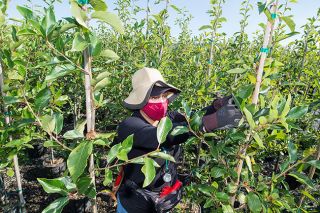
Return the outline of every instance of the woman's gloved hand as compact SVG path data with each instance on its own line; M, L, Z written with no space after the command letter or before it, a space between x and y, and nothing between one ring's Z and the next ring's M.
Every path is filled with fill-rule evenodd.
M231 95L226 97L214 100L212 104L213 108L215 112L208 114L204 115L202 120L204 129L207 133L213 130L226 129L236 127L242 117L242 113L241 112L236 105L232 96Z

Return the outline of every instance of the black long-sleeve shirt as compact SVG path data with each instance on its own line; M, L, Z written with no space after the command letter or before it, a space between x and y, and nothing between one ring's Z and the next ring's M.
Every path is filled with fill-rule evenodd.
M119 143L126 139L129 135L133 134L133 145L131 150L128 154L128 158L131 159L148 153L157 149L159 145L157 138L157 127L153 126L145 120L139 111L134 111L131 117L129 117L119 124L117 131L118 135L113 144ZM175 136L173 136L169 133L167 137L165 142L161 144L160 148L164 149L167 153L173 155L177 162L180 152L180 148L179 144L186 142L189 137L190 137L191 133L186 133ZM144 179L144 175L141 170L142 165L138 164L127 164L124 169L124 180L129 179L135 182L138 186L142 187ZM165 164L165 160L161 159L154 159L160 166L156 171L157 174L154 180L150 185L149 188L158 188L164 184L161 173L164 173L167 168ZM175 111L167 113L167 117L172 121L173 125L173 129L178 126L186 126L187 123L183 115ZM168 169L170 174L176 179L176 166L173 162L169 162Z

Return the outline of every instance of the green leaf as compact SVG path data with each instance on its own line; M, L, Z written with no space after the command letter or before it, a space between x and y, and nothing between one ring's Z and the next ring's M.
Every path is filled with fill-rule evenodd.
M1 26L5 23L6 17L0 10L0 26Z
M19 30L17 33L18 36L35 35L36 35L36 32L30 29L24 28L26 29Z
M214 200L210 198L208 198L203 206L204 208L208 208L214 206Z
M128 159L127 155L130 151L132 149L133 141L133 134L129 135L121 144L121 148L118 154L117 155L117 156L120 160L127 161Z
M119 59L119 57L114 51L107 49L103 50L100 54L100 56L104 57L108 59L105 63L110 63Z
M289 94L283 110L281 114L281 116L283 119L286 115L287 117L288 112L290 111L291 101L292 99L291 94Z
M223 213L234 213L234 212L231 206L229 205L222 205L222 209Z
M304 190L303 190L300 192L311 200L317 203L319 202L314 198L316 197L313 196L308 192Z
M56 142L52 140L47 140L49 141L45 141L43 144L43 146L47 148L52 147L59 147L60 145Z
M174 162L175 162L175 161L174 157L169 154L167 154L163 152L155 152L149 155L149 156L153 157L160 158Z
M112 147L109 152L107 156L107 161L109 165L116 157L118 153L121 148L121 144L119 144L121 143L117 144L113 146Z
M58 178L54 179L38 178L37 179L38 181L46 192L49 193L58 193L65 196L66 195L68 194L68 191L66 187L65 186L64 182L62 181Z
M79 32L77 32L74 37L72 45L72 49L69 51L82 51L87 48L89 44L85 39L86 38L83 38Z
M308 106L300 106L296 107L293 107L288 113L286 119L298 119L305 115L308 111Z
M191 136L193 137L189 137L187 141L184 143L187 145L195 144L195 143L199 142L197 138L198 137Z
M90 43L90 47L91 55L94 57L99 56L102 50L103 44L99 38L94 34L90 34L92 35L89 35Z
M246 136L243 132L244 131L237 131L229 135L230 139L232 139L234 141L238 141L245 140Z
M41 35L39 36L45 37L46 35L45 29L41 26L41 22L40 22L36 20L29 20L29 23L35 28L37 32L36 34Z
M259 119L259 124L263 125L267 124L268 121L266 117L262 116L260 117L259 117L258 121Z
M249 110L245 107L244 106L243 111L249 124L251 129L254 129L255 127L255 123L252 117L252 115Z
M164 142L165 142L166 139L168 134L172 128L172 121L167 117L165 117L161 119L158 125L157 130L157 139L160 144Z
M49 88L47 87L46 87L40 91L39 92L36 96L35 101L35 110L38 111L42 110L44 107L48 106L49 103L51 98L51 93Z
M52 31L53 28L56 23L55 15L53 10L51 6L48 10L47 8L45 20L46 24L46 35L49 35Z
M113 172L109 169L105 169L105 177L103 183L104 186L106 186L112 183L113 178L112 173Z
M9 105L10 104L22 102L22 99L19 98L14 96L3 96L3 100L6 105Z
M75 130L76 130L81 133L83 134L86 123L86 119L82 119L77 121Z
M78 131L79 130L69 130L71 131L67 131L63 136L64 138L69 139L75 139L82 138L84 137L83 133Z
M78 179L77 184L76 182L77 188L79 193L85 195L90 198L94 198L96 195L96 191L93 183L91 178L89 177L82 177Z
M227 186L227 192L232 194L236 193L238 188L236 184L234 183L229 183Z
M217 199L221 202L227 203L229 200L229 196L224 192L218 192L214 195L216 195Z
M306 185L311 188L315 187L314 186L314 184L313 184L311 179L307 176L298 172L290 172L292 173L288 174L289 175L296 178L298 182L299 182Z
M249 156L247 155L246 154L245 159L246 163L250 172L253 173L251 160Z
M94 88L94 92L98 92L102 89L104 88L110 83L109 78L104 78L106 79L103 79L96 84Z
M260 14L267 8L267 4L266 3L258 2L258 6L259 14Z
M82 120L77 121L76 128L73 130L67 131L63 136L64 138L69 139L83 138L84 136L84 134L83 134L86 122L86 120L84 119L80 119Z
M54 114L53 112L53 116L55 121L55 127L53 132L56 134L58 134L62 131L63 125L63 115L61 113L57 112L55 112Z
M240 192L242 193L239 193L238 198L238 202L239 200L240 204L242 204L246 203L246 195L245 197L244 193Z
M249 208L252 212L261 212L262 208L262 204L258 196L252 192L249 192L247 196L247 201Z
M9 168L6 173L8 175L6 176L13 177L15 173L14 172L12 168Z
M96 11L92 13L91 18L96 19L97 19L110 25L115 30L121 34L125 33L124 32L123 24L118 16L112 13L105 11Z
M105 146L109 144L110 143L112 142L108 141L105 141L101 139L96 139L98 140L94 140L93 144L98 145Z
M171 7L179 13L183 12L175 5L171 4L170 4Z
M280 164L280 172L282 172L286 169L287 169L290 164L290 161L288 160L284 162L285 163Z
M210 197L212 196L212 194L215 190L215 188L213 186L209 185L199 185L198 188L199 191Z
M63 77L67 75L76 70L74 66L70 65L59 65L55 67L54 67L49 75L46 76L45 81L51 81L55 80L60 77Z
M185 114L188 118L191 116L191 109L187 102L183 100L182 103L182 107Z
M49 115L46 115L40 118L42 125L42 127L46 132L51 133L55 130L56 122L54 117Z
M74 18L75 16L76 21L81 25L86 28L88 28L87 24L86 24L84 19L83 18L81 13L81 9L75 1L71 1L71 13Z
M240 68L236 68L226 71L227 73L232 74L240 74L246 72L246 69Z
M87 161L89 156L92 152L92 148L93 148L92 142L88 141L87 142L83 142L78 145L75 149L73 149L68 158L67 163L68 169L70 173L71 177L74 182L78 181L77 180L83 172L87 165Z
M43 213L61 213L65 205L67 205L69 201L68 197L63 197L59 198L54 201L41 212Z
M284 34L277 37L276 42L278 42L286 39L299 34L301 33L297 32L289 32L291 33Z
M143 186L144 187L148 186L153 180L155 176L156 173L154 165L154 160L150 158L146 157L144 159L144 165L141 170L143 173L145 177L144 181Z
M259 147L264 149L265 147L258 133L254 133L253 136L253 137L259 146Z
M236 96L241 98L243 99L247 99L252 93L254 89L254 85L252 84L248 85L247 85L240 87Z
M93 7L95 11L106 11L107 9L107 5L106 5L104 0L90 0L89 2L92 7Z
M310 160L312 161L308 161L307 164L308 164L315 167L316 168L320 170L320 160Z
M297 149L295 145L295 144L290 141L289 140L288 147L288 151L289 155L290 163L294 163L297 159Z
M291 17L289 16L283 16L281 17L280 17L286 24L289 28L291 31L292 32L296 31L295 30L295 24Z
M210 29L211 31L213 29L211 25L204 25L200 27L199 30L199 31L202 30Z
M138 164L142 164L143 166L144 162L144 158L142 157L137 157L139 158L135 158L130 161L132 163Z
M72 181L70 177L68 176L64 176L66 177L55 178L57 179L64 183L65 186L68 191L71 192L76 190L76 184L72 183Z
M211 173L210 173L213 178L217 178L222 177L226 174L226 170L223 168L218 167L214 167L211 169Z
M20 139L17 139L13 140L5 144L5 147L16 147L17 148L22 146L25 142L24 140Z
M62 26L60 29L60 33L63 33L69 30L70 29L77 27L77 25L72 23L68 23L63 25Z
M202 121L203 113L206 113L203 111L199 111L193 114L191 119L190 120L190 125L193 130L198 131L199 131L200 125L201 127Z
M178 126L174 128L170 134L173 136L175 136L189 132L189 129L187 127L183 126Z
M102 80L109 77L110 76L110 72L108 71L104 71L106 72L103 72L99 74L93 79L92 84L92 85L96 85L98 83Z
M28 8L20 6L18 6L16 7L18 11L24 18L28 20L28 19L32 19L33 18L33 14L32 10L31 10Z
M113 137L116 133L117 132L109 132L107 133L97 133L96 138L109 139Z

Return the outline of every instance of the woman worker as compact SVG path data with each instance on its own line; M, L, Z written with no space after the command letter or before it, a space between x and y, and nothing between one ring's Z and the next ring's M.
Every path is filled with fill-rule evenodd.
M168 106L181 91L175 87L165 82L161 74L158 70L151 68L144 68L134 73L132 80L132 90L128 97L124 100L124 106L133 111L132 115L119 124L114 144L119 143L126 139L129 135L133 134L133 145L131 150L128 154L129 159L135 158L157 149L159 145L157 138L157 126L160 120L165 116L171 119L173 126L172 130L177 126L188 126L185 117L176 111L168 112ZM142 187L144 180L144 175L141 170L142 165L138 164L129 164L123 167L123 178L117 194L117 213L139 213L168 212L180 201L182 192L182 184L178 178L176 164L162 159L155 159L160 166L156 171L156 175L152 183L145 188ZM223 129L236 126L243 115L232 102L232 96L223 98L215 100L212 104L204 109L206 112L202 119L202 131L207 132L218 129ZM161 144L160 149L164 152L173 156L177 162L181 151L180 144L185 142L193 133L186 133L174 136L169 133L165 142Z

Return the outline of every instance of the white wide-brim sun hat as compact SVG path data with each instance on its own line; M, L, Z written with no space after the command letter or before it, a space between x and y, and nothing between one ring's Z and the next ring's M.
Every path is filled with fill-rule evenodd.
M181 91L177 88L167 83L166 83L159 70L152 68L145 67L133 73L132 82L132 90L129 95L124 101L123 103L126 108L134 110L143 108L147 103L149 99L151 93L154 86L160 87L164 87L164 91L168 91L172 92L168 97L169 103L173 101L175 98Z

